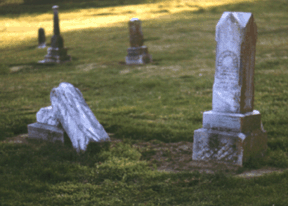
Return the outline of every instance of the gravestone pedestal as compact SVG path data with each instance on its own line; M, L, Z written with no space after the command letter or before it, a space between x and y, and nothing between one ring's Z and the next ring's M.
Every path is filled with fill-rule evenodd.
M203 128L194 131L193 153L192 160L202 160L224 162L242 166L243 162L245 162L251 157L262 157L267 147L267 136L261 123L261 114L256 110L244 114L224 113L209 111L203 113Z
M140 47L131 47L127 49L128 53L125 60L127 65L132 64L143 64L150 63L152 61L152 57L151 56L148 52L148 48L146 46L142 46Z
M28 127L28 137L31 138L36 139L40 139L53 142L59 141L63 143L64 143L64 131L62 128L52 125L37 122L35 123L30 124L26 127Z
M39 63L49 64L50 63L63 63L71 61L71 56L69 55L67 55L67 48L57 48L49 47L47 50L48 55L45 55L45 59L38 62Z
M203 113L203 128L194 131L193 151L192 158L194 160L216 161L233 164L241 166L251 158L258 158L264 155L267 148L267 136L265 131L261 122L261 115L259 111L253 110L254 96L254 75L255 57L257 33L257 28L252 14L241 12L224 12L216 27L216 39L217 43L216 54L216 67L213 88L212 110Z
M141 26L141 21L137 18L132 18L129 22L130 45L130 48L127 49L128 54L125 59L126 64L130 65L133 64L144 64L152 62L152 56L148 53L148 49L147 46L143 46L143 41L144 43L143 36Z

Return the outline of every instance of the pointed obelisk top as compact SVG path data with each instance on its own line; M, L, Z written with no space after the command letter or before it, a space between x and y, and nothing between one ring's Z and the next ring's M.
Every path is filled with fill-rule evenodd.
M219 39L219 33L223 30L220 28L227 27L227 24L232 23L239 28L240 32L240 37L241 41L244 35L245 35L247 24L248 24L250 20L255 24L254 21L253 15L252 13L244 12L224 12L221 17L216 26L216 31L215 40L218 41ZM256 28L256 25L255 26Z
M59 20L58 14L58 10L59 6L55 5L52 7L54 14L54 35L60 35Z

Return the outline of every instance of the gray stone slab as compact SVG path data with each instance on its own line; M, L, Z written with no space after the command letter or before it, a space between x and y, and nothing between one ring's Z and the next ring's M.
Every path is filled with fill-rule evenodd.
M148 52L148 48L146 46L143 46L139 47L132 47L128 48L128 54L125 59L126 64L130 65L133 64L144 64L152 62L152 57Z
M37 122L35 123L30 124L26 127L28 127L28 138L39 139L45 140L53 142L60 141L63 143L64 143L64 130L61 128L56 126L40 123Z
M261 115L259 111L255 110L253 112L249 112L244 114L238 113L225 113L215 112L211 110L212 111L207 111L203 113L203 128L210 129L218 130L220 131L245 132L253 131L253 130L262 128L261 127Z
M195 160L214 161L233 164L241 166L251 157L261 157L264 155L267 148L267 136L265 131L261 129L257 129L249 133L226 132L222 131L205 129L206 128L200 128L202 129L195 130L194 133L193 150L192 159Z

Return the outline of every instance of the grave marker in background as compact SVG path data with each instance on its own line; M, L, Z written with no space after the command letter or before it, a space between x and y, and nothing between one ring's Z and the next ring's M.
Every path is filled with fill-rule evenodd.
M217 43L216 54L216 67L214 80L213 91L212 110L203 113L203 128L194 131L194 138L192 160L198 160L217 161L234 164L242 166L243 162L247 161L251 157L259 157L264 154L267 147L267 135L263 128L261 121L261 115L259 111L253 110L254 96L254 73L257 30L252 13L236 12L224 12L216 27L216 39Z
M46 64L55 63L61 63L71 61L71 57L68 55L67 54L67 48L64 48L64 41L61 35L60 34L59 22L58 13L58 8L60 8L56 5L52 7L54 14L54 21L53 19L54 28L53 32L54 34L51 39L51 47L48 48L47 51L48 54L46 55L44 60L37 62L40 63Z
M44 48L46 47L46 43L45 30L43 28L39 28L38 33L38 48Z
M143 46L143 43L144 41L141 26L141 21L137 18L133 18L129 21L129 25L130 43L130 47L127 49L128 53L125 60L126 62L126 64L144 64L149 63L152 61L152 57L151 56L148 52L148 50L147 46Z

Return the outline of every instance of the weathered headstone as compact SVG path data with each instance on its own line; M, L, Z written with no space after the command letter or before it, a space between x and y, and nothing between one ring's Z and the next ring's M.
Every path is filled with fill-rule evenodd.
M47 64L60 63L71 61L71 59L70 55L67 55L67 48L64 48L64 41L60 33L59 23L58 10L59 7L56 5L52 7L54 14L53 25L54 23L54 28L53 32L54 34L51 39L51 47L48 48L47 51L48 54L45 57L45 59L38 62L39 63Z
M236 12L224 12L216 27L216 40L217 44L216 53L216 68L213 89L212 111L203 112L203 128L194 131L193 151L192 158L194 160L218 161L242 166L249 158L256 158L260 157L264 154L267 147L267 135L261 123L261 115L259 111L253 110L254 96L254 74L257 28L252 13Z
M43 28L39 28L38 33L38 48L44 48L46 47L46 43L45 30Z
M147 46L143 46L143 42L144 42L143 36L141 28L141 21L137 18L132 18L129 22L129 26L130 42L130 46L127 51L128 51L128 55L126 57L126 64L144 64L148 63L152 61L152 56L148 53L148 49Z
M50 95L50 99L52 106L41 108L36 115L37 123L35 123L28 125L28 133L29 137L35 138L48 139L55 139L64 140L64 131L66 132L70 139L74 148L78 151L83 150L85 151L89 142L111 141L108 135L103 127L98 121L86 103L84 99L82 94L79 89L74 87L72 84L63 82L56 88L52 88Z

